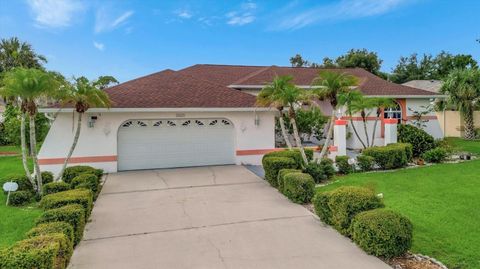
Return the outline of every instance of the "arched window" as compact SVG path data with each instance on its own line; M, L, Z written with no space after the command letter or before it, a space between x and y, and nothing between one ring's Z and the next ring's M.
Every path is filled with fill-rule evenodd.
M398 119L398 122L401 123L402 116L402 112L400 104L396 102L395 104L397 104L394 106L389 108L385 108L384 111L384 118L389 119Z

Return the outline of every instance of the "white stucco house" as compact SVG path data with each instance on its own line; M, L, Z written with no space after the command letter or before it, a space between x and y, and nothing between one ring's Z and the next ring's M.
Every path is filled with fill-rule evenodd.
M297 86L308 89L320 70L315 68L299 68L267 66L212 65L195 65L178 71L166 70L129 81L105 90L112 101L111 109L93 108L88 110L79 141L70 161L71 165L83 164L101 168L108 172L145 169L230 164L260 164L262 155L275 149L275 110L255 105L255 96L265 84L271 82L275 75L292 75ZM378 144L382 144L383 128L383 118L388 117L397 118L400 124L408 123L412 118L408 108L416 109L427 104L438 94L388 82L360 68L353 69L331 69L336 72L346 72L359 78L360 83L359 88L367 96L384 96L393 98L398 102L398 107L382 114L377 132ZM51 128L39 153L39 161L43 170L57 172L62 164L73 139L76 119L72 115L72 108L62 108ZM437 138L443 136L434 113L429 116L428 131ZM359 148L358 141L352 136L348 141L348 147ZM40 112L51 113L57 112L58 108L42 108ZM321 102L323 112L330 114L331 110L326 103ZM368 124L372 125L376 117L370 117ZM358 117L354 117L355 123L359 121Z

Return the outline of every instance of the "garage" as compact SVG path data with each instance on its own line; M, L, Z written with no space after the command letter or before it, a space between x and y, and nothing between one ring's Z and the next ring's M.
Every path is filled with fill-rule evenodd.
M164 168L235 164L234 145L234 128L232 122L224 118L196 119L134 119L126 121L120 126L118 133L118 171Z

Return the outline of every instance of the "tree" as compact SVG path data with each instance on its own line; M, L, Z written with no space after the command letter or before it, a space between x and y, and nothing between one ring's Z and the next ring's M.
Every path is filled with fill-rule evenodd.
M301 89L297 87L292 83L293 77L289 76L275 76L274 81L262 89L257 97L257 102L261 105L267 105L274 106L280 113L279 121L281 126L283 135L291 150L291 145L289 145L283 118L283 112L284 108L288 108L288 116L293 130L293 134L296 144L300 151L305 166L308 162L298 131L298 128L296 122L296 108L301 102L307 98L305 92Z
M435 67L435 71L433 76L437 79L442 79L448 76L451 71L457 69L477 69L478 67L477 60L473 59L472 55L467 55L463 54L453 55L444 51L443 51L435 57L434 61Z
M339 100L339 105L344 106L346 110L347 115L349 116L349 120L355 135L360 142L364 148L367 148L367 145L360 136L353 121L354 110L353 109L353 103L363 98L364 98L362 93L358 90L353 90L343 93L339 94L338 98Z
M351 110L355 113L360 113L360 115L362 119L363 127L366 140L366 144L368 148L370 146L370 142L367 123L369 117L371 113L371 111L375 106L374 102L370 98L366 98L362 96L362 97L355 100L351 103Z
M1 94L12 99L20 107L21 115L20 120L21 134L22 160L26 175L36 188L38 193L42 195L42 177L37 157L36 146L35 118L37 114L37 108L38 104L41 100L50 96L60 87L60 83L56 79L56 75L52 73L32 68L16 68L6 73L3 81L4 85L1 90ZM25 126L25 121L27 113L29 118L29 130L31 151L37 183L32 177L27 164L26 155Z
M344 73L328 71L320 71L318 76L314 80L312 84L316 87L313 92L314 96L315 96L321 100L328 100L332 107L332 115L331 115L329 127L324 145L320 154L320 159L322 159L326 154L329 143L332 136L335 119L335 114L338 104L338 98L340 94L343 94L349 91L359 83L356 77Z
M326 123L326 118L318 107L311 107L307 109L300 109L297 111L296 120L300 134L307 138L313 136L318 139L322 136L325 123Z
M475 128L473 118L473 114L476 109L480 108L480 70L476 69L456 69L447 76L441 89L441 92L448 95L447 104L453 105L461 114L465 123L465 139L471 140L475 139Z
M378 56L376 52L370 52L366 49L352 49L344 55L340 56L336 58L335 62L338 67L345 68L362 68L374 74L378 74L381 68L382 60Z
M118 84L118 82L113 76L102 76L93 82L84 77L76 78L74 84L67 88L62 99L62 103L72 105L77 113L77 126L73 141L69 151L61 169L55 181L61 180L69 160L71 157L77 145L81 130L83 116L88 109L92 107L110 107L110 101L108 95L102 90L112 84Z
M292 67L308 67L310 64L310 62L306 60L304 60L302 56L300 54L296 54L296 55L290 58L290 62Z
M383 112L385 108L394 107L396 104L393 99L389 98L386 98L379 97L375 98L371 98L370 101L376 109L376 115L373 130L371 142L370 146L374 146L375 141L375 137L376 131L381 115Z
M17 67L34 68L41 69L43 64L47 62L45 57L34 52L31 45L25 42L21 42L17 37L13 37L9 39L2 39L0 42L0 73L5 72Z

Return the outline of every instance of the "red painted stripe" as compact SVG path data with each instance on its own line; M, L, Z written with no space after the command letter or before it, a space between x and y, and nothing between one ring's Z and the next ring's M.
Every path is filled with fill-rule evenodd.
M392 119L388 118L390 119L384 119L384 123L387 124L396 124L398 123L398 119Z
M358 116L353 116L351 117L347 116L343 116L342 119L345 120L350 120L350 119L354 121L363 121L363 118ZM369 121L379 120L382 118L372 117L366 117L366 120Z
M336 120L335 123L335 125L347 125L347 120Z
M274 148L272 149L259 149L241 150L237 150L236 153L237 156L260 155L263 155L268 153L270 152L287 150L284 148ZM321 149L318 147L305 147L305 149L311 149L315 151L319 151Z
M334 152L338 151L338 147L336 146L332 146L334 145L330 146L329 145L329 150L330 152Z
M117 160L117 156L113 155L111 156L99 156L77 157L71 157L68 162L69 163L85 163L106 162L116 162ZM65 160L65 158L43 158L45 159L40 159L38 160L40 165L46 165L63 164Z

